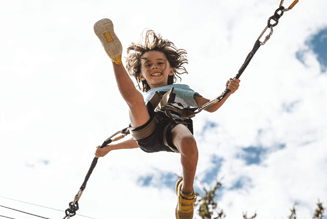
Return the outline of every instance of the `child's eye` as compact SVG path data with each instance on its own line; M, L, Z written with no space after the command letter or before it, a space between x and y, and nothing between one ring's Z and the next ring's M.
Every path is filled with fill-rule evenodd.
M163 62L159 62L158 65L163 65L164 63Z

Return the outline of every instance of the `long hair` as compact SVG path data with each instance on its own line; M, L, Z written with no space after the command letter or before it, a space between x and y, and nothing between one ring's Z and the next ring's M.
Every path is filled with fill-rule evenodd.
M182 49L177 49L175 45L171 41L162 38L160 34L157 35L153 30L147 30L145 36L140 43L133 43L127 48L127 52L126 67L128 72L130 76L134 76L136 80L138 88L143 92L147 92L150 88L147 82L140 80L139 76L141 73L141 58L144 53L151 51L158 51L163 53L166 57L171 67L175 69L174 75L168 77L168 84L174 84L178 78L181 82L180 74L188 73L186 69L183 65L188 63L186 55L187 54L186 50Z

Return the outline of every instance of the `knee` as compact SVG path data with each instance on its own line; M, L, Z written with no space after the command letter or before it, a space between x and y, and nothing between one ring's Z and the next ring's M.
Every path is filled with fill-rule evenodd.
M180 146L181 151L179 152L183 155L190 156L198 156L198 151L197 144L193 136L186 136L181 139Z

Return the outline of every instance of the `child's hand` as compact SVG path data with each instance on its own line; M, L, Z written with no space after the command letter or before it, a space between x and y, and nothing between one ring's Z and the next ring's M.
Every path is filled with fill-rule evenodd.
M234 79L230 78L227 82L226 85L227 89L229 89L231 94L233 93L238 89L240 81L239 79Z
M100 158L98 157L103 157L110 151L109 148L109 147L100 148L100 146L97 146L96 152L95 153L95 157Z

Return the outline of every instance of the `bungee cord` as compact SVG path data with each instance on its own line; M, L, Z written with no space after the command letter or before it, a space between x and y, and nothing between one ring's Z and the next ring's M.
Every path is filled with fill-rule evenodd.
M76 215L76 211L79 209L79 205L78 202L85 188L91 174L92 174L93 170L97 164L98 158L94 157L94 158L88 171L83 183L78 192L75 196L74 201L70 202L69 205L69 209L68 207L65 211L66 216L62 219L69 219L74 216ZM112 142L117 141L123 138L130 133L129 128L127 127L122 130L118 131L104 141L100 148L102 148L106 146ZM119 135L118 137L114 137L117 135Z
M254 45L251 51L246 58L244 62L238 72L234 78L238 80L248 65L259 48L263 45L269 40L273 33L273 28L278 25L279 19L283 16L284 12L291 10L299 1L300 0L294 0L294 1L286 10L284 6L283 7L284 0L281 0L279 7L275 12L273 16L269 17L267 25L259 36ZM230 91L229 89L225 89L222 94L218 97L212 100L200 107L195 110L195 114L199 113L200 112L204 109L220 101L225 98L225 97ZM269 28L270 29L270 33L266 35L265 40L264 38L263 42L260 41L263 36L268 29Z
M283 16L284 12L291 10L300 0L294 0L292 4L287 8L283 7L284 0L281 0L279 7L276 10L273 16L269 17L267 25L261 33L255 43L251 51L247 56L244 62L238 72L233 79L239 79L242 74L248 65L259 48L263 45L269 40L273 33L273 28L278 25L279 19ZM69 219L77 214L75 213L79 208L78 202L86 186L88 180L91 174L97 163L98 158L95 157L92 162L84 181L79 191L75 196L75 200L69 203L69 208L67 208L65 212L66 216L62 219ZM226 88L221 95L200 107L191 109L185 109L187 117L193 117L204 109L214 104L223 100L230 91L230 90ZM102 148L106 146L112 142L121 139L130 133L128 127L117 132L110 137L104 141L101 147ZM265 37L262 42L261 39L265 34L268 29L270 29L270 31ZM122 135L115 138L112 138L120 133Z

